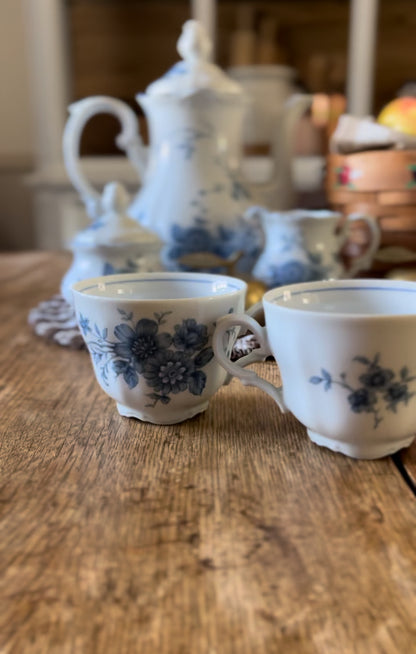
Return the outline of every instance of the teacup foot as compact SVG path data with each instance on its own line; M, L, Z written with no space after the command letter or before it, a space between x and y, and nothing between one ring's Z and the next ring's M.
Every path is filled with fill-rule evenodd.
M385 457L411 445L415 437L415 434L408 436L400 441L363 444L354 444L337 441L307 429L307 432L311 441L320 446L325 447L333 451L341 453L352 458L361 459L375 459Z
M159 418L153 412L139 411L131 408L120 403L117 403L117 407L119 414L125 417L130 417L138 419L144 422L161 425L167 425L176 424L189 419L206 410L208 406L208 402L205 402L197 406L191 408L186 411L180 410L173 410L168 413L164 407L163 417Z

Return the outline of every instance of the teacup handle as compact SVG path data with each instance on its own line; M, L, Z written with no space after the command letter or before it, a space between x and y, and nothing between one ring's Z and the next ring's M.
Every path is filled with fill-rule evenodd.
M353 222L360 221L364 222L368 226L370 235L370 242L365 252L352 260L351 265L348 270L348 276L353 276L361 270L365 270L371 267L374 256L378 249L379 249L381 237L380 229L375 218L364 214L357 213L348 214L346 225L346 240L348 240L348 236L350 232L351 225Z
M99 113L106 113L114 115L121 123L122 129L116 140L117 145L125 151L128 157L143 179L145 168L146 151L139 133L139 125L137 116L131 108L123 101L106 96L91 96L71 104L68 108L70 115L65 126L63 136L63 156L69 178L80 195L89 215L94 219L101 214L101 195L89 182L82 171L79 153L81 137L86 124L93 116Z
M213 337L213 348L215 356L224 369L232 376L236 377L245 385L256 386L271 396L278 405L282 412L286 412L288 408L284 405L282 386L277 387L260 377L252 370L244 370L246 366L255 362L264 361L266 357L271 355L271 351L268 343L266 327L262 327L251 317L245 314L230 314L219 319ZM234 362L229 359L225 350L224 344L228 339L225 338L227 331L235 327L242 327L254 334L260 346L247 355Z

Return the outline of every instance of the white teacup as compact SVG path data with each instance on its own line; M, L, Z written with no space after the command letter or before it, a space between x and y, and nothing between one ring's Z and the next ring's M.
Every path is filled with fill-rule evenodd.
M217 319L225 314L244 311L246 284L242 280L224 276L199 273L152 273L111 275L85 280L73 285L74 304L78 323L91 356L96 377L103 390L116 401L119 414L158 424L173 424L190 418L206 409L210 398L226 380L226 372L215 359L212 350L212 337ZM233 346L234 333L229 335L229 351Z
M371 459L385 456L411 444L415 436L416 422L416 283L388 280L335 280L291 285L269 290L263 298L266 328L246 315L224 316L218 323L213 339L213 349L218 360L230 374L239 378L243 384L257 386L272 396L282 411L290 410L306 427L311 441L355 458ZM226 334L238 325L254 333L261 347L235 364L230 361L224 348ZM263 359L270 354L274 356L280 369L282 386L278 388L257 376L254 371L242 369L247 363Z

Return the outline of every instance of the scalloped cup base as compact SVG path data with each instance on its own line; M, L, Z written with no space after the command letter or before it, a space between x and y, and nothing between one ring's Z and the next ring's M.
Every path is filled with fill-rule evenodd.
M204 412L208 407L209 402L207 401L188 409L187 411L179 410L169 412L169 415L166 415L166 410L158 417L154 412L140 411L126 406L120 403L117 403L117 408L120 415L126 417L135 418L141 421L159 425L167 425L176 424L192 418L198 414Z
M311 441L318 445L343 454L355 459L376 459L391 455L398 451L411 445L416 435L408 436L399 441L376 443L372 443L354 444L338 441L307 429L307 432Z

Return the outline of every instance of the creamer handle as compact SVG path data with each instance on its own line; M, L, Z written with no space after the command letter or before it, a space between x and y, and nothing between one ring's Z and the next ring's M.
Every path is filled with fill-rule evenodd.
M370 241L364 253L361 255L352 259L351 265L347 271L348 277L352 277L360 271L368 269L371 267L374 257L380 245L381 235L380 229L377 222L377 219L367 215L357 213L353 213L347 217L346 226L346 232L347 238L352 223L356 221L362 221L369 227Z

